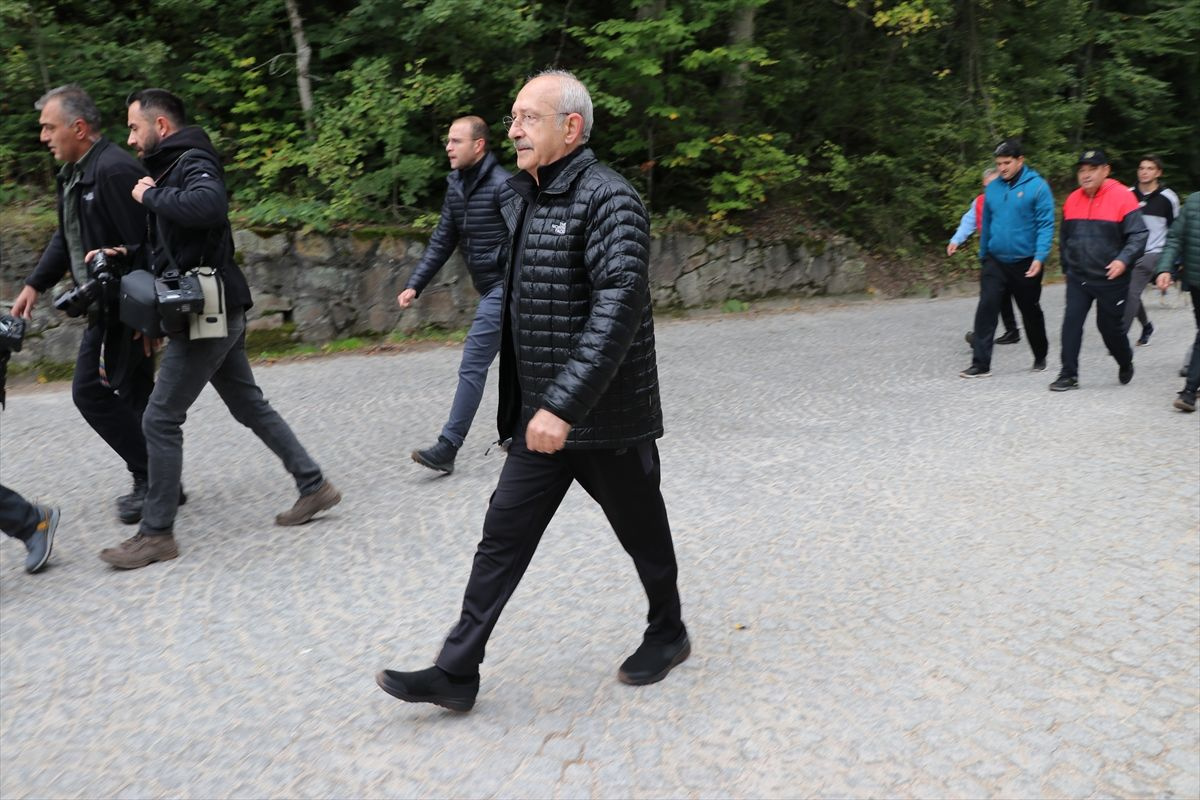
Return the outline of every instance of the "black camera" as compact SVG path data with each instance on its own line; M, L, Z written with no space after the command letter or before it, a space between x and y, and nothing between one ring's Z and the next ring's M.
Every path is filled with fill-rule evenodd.
M19 317L15 317L7 314L0 314L0 352L6 353L13 352L20 352L26 327L25 320Z
M90 279L84 283L65 292L56 298L53 305L56 309L65 313L70 317L78 317L84 314L93 303L109 285L115 284L119 277L114 269L110 264L104 250L99 250L88 267Z
M204 295L198 278L193 274L180 275L176 270L169 270L155 280L158 312L161 319L162 330L169 333L175 333L183 330L189 326L189 315L202 313L205 303Z

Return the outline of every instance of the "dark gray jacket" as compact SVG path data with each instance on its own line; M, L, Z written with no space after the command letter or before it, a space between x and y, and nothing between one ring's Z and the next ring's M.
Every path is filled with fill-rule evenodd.
M512 175L500 165L494 154L488 151L475 169L468 169L466 182L462 170L453 170L447 177L447 188L440 219L421 260L415 268L405 287L420 293L445 263L459 244L476 290L482 295L503 281L508 237L500 212L503 196L507 194L506 182Z
M621 448L660 437L663 431L648 273L649 217L635 189L618 173L599 163L589 148L579 153L541 190L526 172L509 180L515 192L501 209L513 241L512 279L506 285L504 342L501 348L499 430L502 440L523 429L535 411L545 408L572 425L566 448ZM513 307L519 309L515 325L510 313Z

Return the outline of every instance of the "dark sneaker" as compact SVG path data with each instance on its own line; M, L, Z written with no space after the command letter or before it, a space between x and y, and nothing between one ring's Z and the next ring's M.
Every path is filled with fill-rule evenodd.
M38 506L41 518L36 527L34 532L24 543L27 550L27 556L25 562L25 572L32 574L41 570L48 561L52 549L54 537L60 516L60 511L57 507L47 506Z
M1185 389L1179 393L1173 403L1174 407L1182 411L1190 413L1196 411L1196 391L1189 392Z
M278 526L291 526L303 524L309 521L317 514L338 504L342 498L340 492L326 479L318 490L309 494L300 496L291 509L276 516L275 521Z
M636 651L623 662L618 671L618 678L621 682L631 685L647 685L663 680L673 668L687 659L690 655L690 643L685 630L674 642L663 644L643 641Z
M968 331L965 335L964 339L969 346L973 347L974 343L974 335L973 331Z
M141 521L145 498L148 490L148 479L135 476L131 494L119 496L116 501L119 520L125 524L135 524ZM180 487L178 506L186 505L187 496Z
M995 339L995 344L1002 345L1020 343L1021 338L1018 330L1014 329Z
M452 678L444 671L435 666L424 670L413 672L399 672L391 670L382 670L376 674L376 683L388 694L407 702L432 704L455 711L465 712L470 710L474 704L479 690L479 675L469 678Z
M979 378L990 377L990 370L983 369L974 365L973 365L959 373L960 377L965 378Z
M119 569L134 569L146 566L152 563L176 558L179 553L172 533L149 535L140 532L115 547L103 549L100 553L100 559Z
M1134 374L1134 367L1132 363L1130 363L1119 367L1118 376L1119 382L1123 385L1127 384L1131 381Z
M1032 367L1032 371L1044 371L1047 367L1046 358L1042 358L1040 359L1036 359Z
M1141 333L1136 343L1137 346L1144 346L1148 345L1150 338L1154 331L1154 327L1152 323L1148 322L1142 327Z
M452 473L454 469L454 463L458 448L445 437L439 436L438 440L432 447L422 450L414 450L411 455L412 460L430 469L448 474Z
M1078 389L1079 385L1077 378L1072 376L1064 376L1060 375L1056 380L1049 385L1050 390L1056 392L1060 392Z

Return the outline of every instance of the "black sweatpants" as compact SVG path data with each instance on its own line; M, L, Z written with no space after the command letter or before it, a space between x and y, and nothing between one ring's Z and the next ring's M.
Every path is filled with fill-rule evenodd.
M1011 293L1021 313L1029 344L1036 360L1044 360L1048 351L1048 341L1045 330L1044 316L1040 306L1043 269L1033 278L1024 277L1032 262L1032 258L1016 262L1001 262L988 255L982 264L980 297L977 307L974 325L973 365L984 370L990 370L995 331L1002 301L1006 293Z
M1081 280L1069 274L1066 281L1066 296L1061 338L1061 376L1078 377L1078 358L1082 341L1083 327L1088 313L1094 301L1097 309L1096 325L1110 354L1122 366L1132 363L1133 355L1123 324L1124 307L1128 297L1129 283L1128 278L1109 281Z
M1189 287L1197 329L1194 343L1192 347L1185 384L1185 391L1196 392L1200 385L1200 287Z
M464 598L460 620L449 634L435 663L451 674L473 675L483 661L486 643L502 611L525 572L545 530L573 481L577 481L600 505L621 544L631 557L649 600L645 640L662 643L674 641L683 631L675 554L660 485L660 462L656 445L652 441L620 450L564 450L551 455L528 451L522 436L514 439L488 509Z

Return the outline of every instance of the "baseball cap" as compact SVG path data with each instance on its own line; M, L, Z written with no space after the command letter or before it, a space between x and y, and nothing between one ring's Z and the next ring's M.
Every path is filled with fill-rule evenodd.
M1023 156L1023 148L1020 139L1016 138L1008 138L1003 141L994 149L994 157L1008 157L1017 158Z
M1109 163L1106 155L1104 151L1099 149L1090 149L1083 152L1077 161L1077 165L1081 165L1085 164L1098 166L1105 165Z

